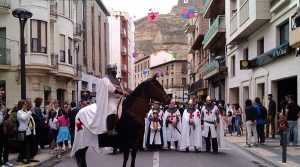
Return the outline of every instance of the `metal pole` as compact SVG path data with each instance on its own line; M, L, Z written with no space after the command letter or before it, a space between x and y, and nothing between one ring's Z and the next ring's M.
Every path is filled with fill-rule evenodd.
M286 163L286 159L287 149L287 132L282 132L282 136L281 134L282 140L281 138L282 142L282 163Z
M26 100L26 76L25 59L25 47L24 40L25 42L24 32L25 26L27 19L23 19L19 18L20 26L20 46L21 54L20 52L21 60L20 64L21 68L21 76L20 74L21 80L21 98L22 100Z
M183 87L183 93L182 96L183 94L182 98L184 104L184 85Z
M219 84L218 82L219 88L219 102L221 99L221 69L220 60L218 60L219 70L219 76L218 74L219 78L218 77L219 81L218 79Z

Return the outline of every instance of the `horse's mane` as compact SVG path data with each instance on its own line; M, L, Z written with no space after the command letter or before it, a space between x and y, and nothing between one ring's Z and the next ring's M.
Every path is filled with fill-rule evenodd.
M138 97L138 95L139 95L141 91L143 91L145 87L147 84L148 83L150 82L149 78L148 80L146 80L137 86L132 93L130 93L128 97L125 99L123 103L123 112L127 110L124 110L124 109L128 109L131 104L132 104L135 99L131 97Z

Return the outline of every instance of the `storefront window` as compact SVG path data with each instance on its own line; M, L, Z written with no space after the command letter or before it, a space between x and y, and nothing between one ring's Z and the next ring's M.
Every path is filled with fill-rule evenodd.
M280 45L281 45L289 41L289 22L286 23L281 26L280 26L279 30L280 28Z

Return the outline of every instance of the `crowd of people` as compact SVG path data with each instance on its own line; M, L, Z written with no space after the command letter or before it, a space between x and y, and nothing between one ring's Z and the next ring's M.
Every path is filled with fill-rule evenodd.
M18 149L19 151L19 155L17 161L28 165L31 162L39 162L34 158L40 149L44 149L48 144L52 153L57 155L57 158L61 158L62 149L63 147L68 157L70 150L69 145L72 145L74 140L75 126L75 119L76 115L80 109L90 104L88 101L82 101L77 104L74 101L70 103L65 102L61 109L59 102L56 100L47 101L42 111L41 106L43 102L43 98L37 97L34 101L34 105L33 107L31 99L21 100L10 109L7 109L4 105L0 103L0 151L0 163L1 167L10 166L14 165L8 161L9 151L9 138L17 141L19 145Z

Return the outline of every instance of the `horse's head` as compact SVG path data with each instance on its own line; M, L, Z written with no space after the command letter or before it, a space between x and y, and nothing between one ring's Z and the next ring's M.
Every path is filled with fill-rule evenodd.
M147 94L148 94L150 98L158 101L162 103L169 104L169 103L171 99L165 91L163 87L161 85L156 79L156 78L158 74L155 74L152 78L148 79L147 83L147 89L145 90Z

